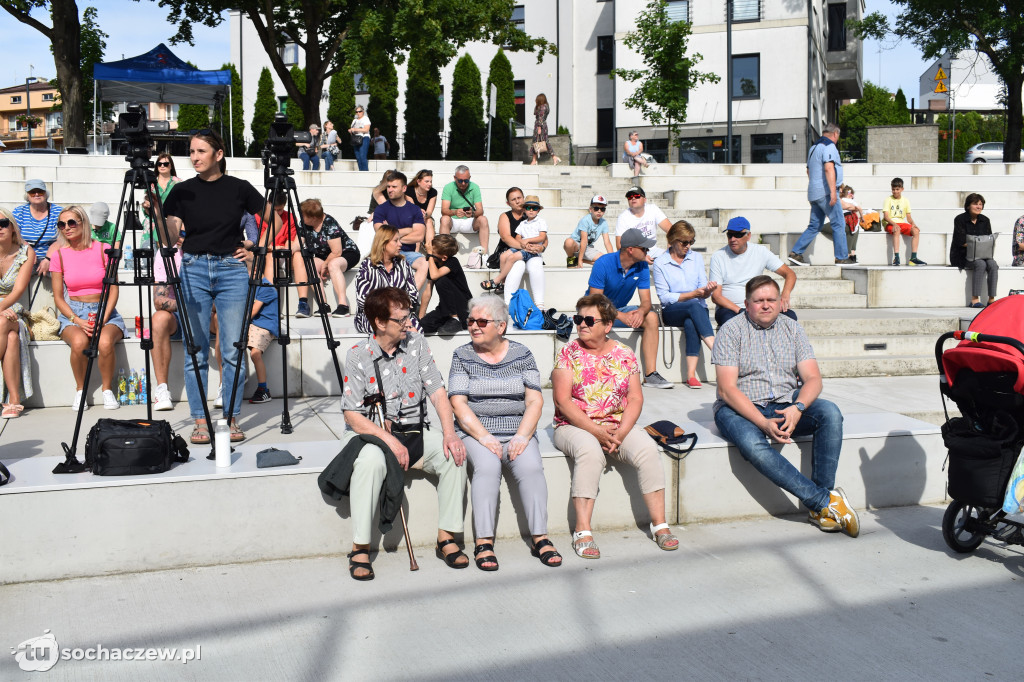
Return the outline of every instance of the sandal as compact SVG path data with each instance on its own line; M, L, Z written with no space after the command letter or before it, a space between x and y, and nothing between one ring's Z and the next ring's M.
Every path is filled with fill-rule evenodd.
M19 417L24 410L24 406L20 404L4 404L3 407L2 412L0 412L0 418L6 419Z
M666 529L670 528L668 523L663 523L656 526L652 523L650 527L653 538L661 549L667 551L672 551L678 549L679 543L677 538L671 532L666 534L657 534L658 530Z
M531 554L536 557L545 565L551 567L559 567L562 563L562 555L556 551L552 542L548 538L544 538L533 544ZM540 550L545 547L550 547L550 550L542 553ZM558 559L558 561L553 560Z
M493 552L493 544L489 543L482 543L475 546L474 551L475 562L479 569L490 572L497 571L499 567L497 559ZM480 557L479 554L483 552L491 552L491 556Z
M481 288L485 291L497 294L504 292L504 282L497 282L493 279L489 279L481 282Z
M572 543L574 550L579 557L586 559L600 559L600 551L596 543L593 539L592 532L588 530L585 530L572 533ZM587 554L583 553L587 550L594 550L595 553ZM582 539L589 536L590 540L584 540Z
M190 441L192 444L203 445L207 445L211 443L210 433L207 424L196 424L190 437Z
M230 426L230 442L234 443L244 441L246 437L245 434L238 425L236 420L232 419Z
M369 561L355 561L354 557L365 554L368 560L371 552L367 549L357 549L346 555L349 560L349 571L352 578L358 581L366 581L373 580L375 576ZM354 574L357 569L366 569L368 573L358 576Z
M441 559L450 567L456 569L461 569L465 568L469 565L468 556L458 549L458 545L453 539L437 540L436 552L437 556ZM451 553L445 554L443 548L450 544L454 544L457 549ZM466 562L461 564L455 563L461 558L466 559Z

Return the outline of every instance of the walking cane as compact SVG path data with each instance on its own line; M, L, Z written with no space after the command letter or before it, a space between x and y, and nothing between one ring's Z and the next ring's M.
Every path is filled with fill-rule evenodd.
M383 417L382 406L384 398L382 393L372 396L367 396L365 400L369 405L371 421L375 421L382 429L387 430ZM419 567L415 557L412 544L404 508L400 505L400 518L403 529L404 537L408 552L410 563L410 571L417 571Z

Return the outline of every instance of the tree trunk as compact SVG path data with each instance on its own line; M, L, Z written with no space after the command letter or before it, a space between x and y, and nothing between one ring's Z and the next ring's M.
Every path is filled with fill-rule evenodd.
M318 74L311 74L307 67L306 79L306 91L303 97L300 101L305 117L305 122L307 127L314 122L320 125L320 108L323 90L324 78Z
M1024 74L1018 73L1013 79L1005 79L1007 91L1007 133L1004 145L1004 162L1020 162L1020 157L1022 138L1022 129L1024 129L1024 112L1022 112L1022 89L1024 89Z
M81 29L76 0L51 0L51 13L53 24L52 47L58 80L60 84L63 116L64 147L86 147L85 124L83 112L80 33Z

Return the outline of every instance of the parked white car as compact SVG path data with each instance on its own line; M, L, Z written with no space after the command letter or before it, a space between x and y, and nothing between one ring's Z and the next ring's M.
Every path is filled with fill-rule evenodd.
M972 163L983 163L989 161L1002 162L1004 146L1003 142L986 142L975 145L968 149L965 155L965 162ZM1024 150L1022 150L1022 159L1024 159Z

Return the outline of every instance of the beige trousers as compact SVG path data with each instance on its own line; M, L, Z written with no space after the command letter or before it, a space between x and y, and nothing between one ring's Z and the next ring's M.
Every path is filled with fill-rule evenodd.
M555 428L553 439L555 446L574 461L570 497L597 498L600 480L608 455L637 469L641 493L645 495L665 488L665 479L663 465L656 443L641 427L635 425L628 433L615 453L610 455L602 450L600 443L592 434L575 426L565 425Z

